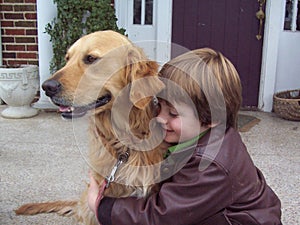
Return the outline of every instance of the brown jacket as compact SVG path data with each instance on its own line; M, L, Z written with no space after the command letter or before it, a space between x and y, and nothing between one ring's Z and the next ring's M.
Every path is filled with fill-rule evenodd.
M221 225L225 224L260 225L280 225L281 211L280 201L276 195L267 184L262 174L254 165L238 132L233 129L229 128L224 136L210 135L213 132L210 132L200 139L196 147L189 147L174 153L165 161L162 167L162 173L167 177L171 176L161 184L160 192L150 195L149 199L137 199L133 197L120 199L104 198L101 203L98 209L98 217L100 222L104 225L114 224L119 225L131 225L135 224L142 225Z

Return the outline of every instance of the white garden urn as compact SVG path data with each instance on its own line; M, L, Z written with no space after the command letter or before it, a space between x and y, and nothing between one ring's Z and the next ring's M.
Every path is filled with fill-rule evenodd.
M1 115L6 118L25 118L32 117L38 114L38 110L31 107L31 104L34 99L39 88L39 83L38 66L34 65L19 65L14 67L10 67L4 66L0 67L0 98L7 104L7 108L2 111Z

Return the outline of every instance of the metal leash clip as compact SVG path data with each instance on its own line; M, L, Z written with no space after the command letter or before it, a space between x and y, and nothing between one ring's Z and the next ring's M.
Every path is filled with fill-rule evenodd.
M115 175L117 171L121 165L122 164L127 162L129 157L129 152L125 151L127 152L121 154L118 156L118 160L114 166L109 176L107 177L106 178L106 186L104 187L108 188L111 182L113 182L115 179Z

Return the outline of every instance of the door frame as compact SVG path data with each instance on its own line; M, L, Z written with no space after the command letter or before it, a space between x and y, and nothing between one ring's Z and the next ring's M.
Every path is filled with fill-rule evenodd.
M285 1L277 1L267 0L265 10L266 14L262 53L261 72L259 92L258 107L261 111L272 112L272 98L275 91L276 77L276 69L277 65L278 51L280 32L280 28L283 22L281 17L279 15L284 13ZM158 43L163 43L163 45L157 47L156 60L162 64L171 59L171 44L172 11L172 0L166 0L162 1L158 0L157 19L157 37ZM127 1L121 0L115 0L115 7L118 20L118 26L126 28L128 21L127 11L128 9Z
M266 13L265 20L264 35L263 46L260 84L259 93L258 108L263 111L271 112L273 108L273 94L275 93L276 77L277 66L278 54L278 49L280 36L280 32L282 29L284 21L282 19L285 12L285 0L277 1L267 0L266 2L265 15ZM278 16L282 13L282 17Z
M172 0L153 0L156 1L156 9L152 9L156 11L154 21L157 21L154 25L156 30L156 41L155 45L156 51L154 60L155 60L161 65L170 60L171 54L171 38L172 16ZM118 19L117 23L118 27L122 27L126 29L132 22L132 18L129 18L128 11L129 6L128 1L120 0L115 0L115 5L116 15ZM130 34L128 34L128 35L130 39Z

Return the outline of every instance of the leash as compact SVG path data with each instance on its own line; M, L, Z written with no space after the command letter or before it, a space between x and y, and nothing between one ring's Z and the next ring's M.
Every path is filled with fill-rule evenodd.
M100 202L104 196L103 194L106 188L107 189L112 181L113 183L115 179L115 175L118 170L122 164L127 162L130 155L129 152L129 150L125 151L127 152L121 153L118 157L118 159L111 172L109 176L106 177L100 187L95 204L95 208L97 209L100 203ZM97 217L98 223L99 221Z
M103 194L106 188L108 188L111 182L114 182L116 173L122 164L127 162L130 155L129 150L126 151L126 152L119 154L118 159L114 166L113 167L109 176L107 176L101 185L99 190L96 202L96 206L97 206L103 197ZM153 103L155 107L155 113L158 114L160 109L159 108L159 101L157 97L155 95L153 98ZM99 136L98 132L96 132ZM101 136L105 137L102 135L101 135Z
M122 164L127 162L130 155L128 149L126 152L122 153L118 156L118 159L111 172L110 175L105 178L105 184L106 182L105 188L108 188L111 182L114 182L115 178L115 175L119 168Z

